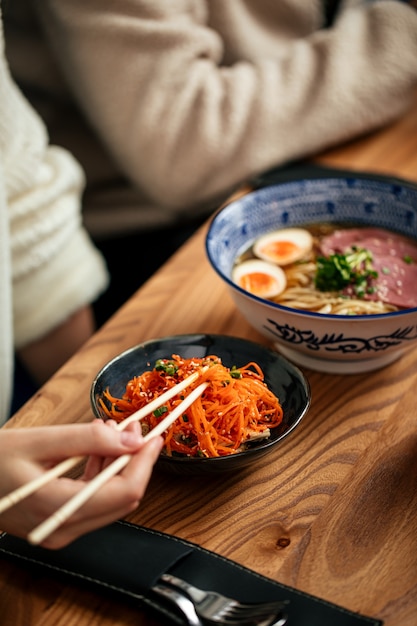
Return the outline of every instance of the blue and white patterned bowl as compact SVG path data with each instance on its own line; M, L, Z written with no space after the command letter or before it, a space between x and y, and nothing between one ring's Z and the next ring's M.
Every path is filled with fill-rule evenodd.
M417 189L411 185L370 179L347 177L303 180L269 186L251 193L221 209L212 220L206 237L206 251L211 265L226 284L237 307L252 326L273 342L278 350L295 363L314 370L332 373L356 373L375 370L391 363L400 357L404 351L417 347L417 308L386 314L353 316L310 313L282 306L252 295L237 286L230 278L235 258L248 248L258 236L271 230L317 222L350 222L393 230L417 240Z

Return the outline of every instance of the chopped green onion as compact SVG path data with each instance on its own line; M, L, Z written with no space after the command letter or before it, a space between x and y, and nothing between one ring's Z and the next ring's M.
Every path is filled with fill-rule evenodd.
M318 290L323 291L341 291L350 285L358 297L364 297L365 293L373 293L368 289L374 289L370 282L378 277L378 273L373 269L372 262L372 255L370 251L352 246L351 251L344 254L337 253L329 255L328 257L320 256L317 260L317 268L315 278L315 285Z
M160 417L167 412L168 412L168 410L167 406L161 406L153 412L153 415L156 417Z
M230 369L230 374L232 378L238 379L242 378L242 374L240 370L235 367L237 366L232 366L231 371Z
M158 359L155 363L155 369L158 371L163 371L167 374L169 375L173 375L177 372L178 368L178 367L174 361L172 361L165 359Z

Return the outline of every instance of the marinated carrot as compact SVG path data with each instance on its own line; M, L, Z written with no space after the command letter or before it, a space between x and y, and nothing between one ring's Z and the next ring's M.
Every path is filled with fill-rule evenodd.
M279 399L271 392L264 381L263 371L257 363L251 362L239 368L224 366L220 358L214 355L201 358L186 359L174 354L171 359L159 359L153 369L129 380L122 398L114 397L107 389L100 400L101 407L108 417L120 422L196 371L200 374L196 381L180 394L142 420L142 428L144 433L154 428L165 415L173 409L196 387L203 382L210 383L203 394L164 433L164 451L168 456L179 455L210 458L228 455L241 451L251 440L270 436L270 428L276 428L283 420L283 411Z

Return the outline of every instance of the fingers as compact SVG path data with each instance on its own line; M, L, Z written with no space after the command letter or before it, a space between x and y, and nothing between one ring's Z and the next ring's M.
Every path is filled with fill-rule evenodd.
M80 537L88 533L108 525L120 519L122 519L137 508L137 505L128 509L125 507L119 510L115 510L111 513L108 513L100 518L99 522L95 520L84 520L80 523L67 525L61 527L43 541L40 545L42 548L53 549L53 550L60 549L68 545Z
M132 460L120 474L114 477L105 485L78 511L62 526L43 542L42 546L48 548L58 548L66 545L81 535L120 519L137 508L146 491L152 472L153 467L161 451L163 444L162 436L149 441L136 453L132 455Z
M83 476L84 480L90 480L97 474L103 470L118 454L106 457L97 455L90 455L85 468ZM124 431L120 435L121 441L125 444L131 442L135 451L137 448L136 443L139 442L143 446L143 440L141 436L141 428L139 423L135 422L128 425ZM107 427L111 428L115 431L116 422L109 420L105 423ZM131 450L127 449L122 452L122 454Z
M101 457L115 457L138 450L143 444L140 425L134 422L123 431L116 430L112 425L95 418L93 422L86 424L78 424L58 425L26 429L10 430L7 435L16 439L16 446L19 450L23 449L34 458L44 462L55 461L74 456L82 456L97 455Z
M121 474L125 480L127 480L129 484L136 484L139 479L142 483L147 485L150 479L152 473L153 467L157 460L161 452L164 442L163 437L156 437L146 442L140 451L133 456L131 462L126 466Z
M120 475L116 476L100 489L98 493L92 498L61 527L42 543L43 547L55 549L66 545L81 535L120 519L137 508L146 491L152 472L153 467L161 451L163 444L162 436L149 441L136 453L132 455L132 459Z
M145 492L155 463L163 446L162 436L144 442L139 424L132 422L124 432L100 421L88 424L5 430L0 442L0 449L8 458L8 452L18 450L19 454L11 459L21 474L29 473L31 477L52 461L71 456L91 456L83 480L74 480L64 477L55 479L24 500L1 515L1 528L18 536L26 536L28 532L51 515L84 486L86 479L90 479L114 458L129 453L132 459L119 475L113 477L59 529L45 541L44 546L53 548L65 545L80 535L105 525L128 514L137 507ZM15 475L17 470L13 473L15 482L20 484ZM7 460L3 457L3 466L7 466Z

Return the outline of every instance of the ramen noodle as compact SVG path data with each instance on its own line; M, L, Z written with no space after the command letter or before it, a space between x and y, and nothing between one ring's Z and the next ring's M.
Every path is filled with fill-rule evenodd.
M417 307L417 243L413 240L384 229L365 227L345 227L326 224L311 225L308 229L283 229L277 232L279 240L274 243L274 233L269 233L261 239L265 239L266 243L262 251L262 260L267 263L274 264L277 247L281 247L286 230L291 234L291 241L285 243L294 258L294 249L297 245L297 231L309 233L311 237L311 244L308 248L304 245L295 261L282 264L281 269L285 277L279 292L269 299L274 302L287 307L325 314L354 315L379 314ZM256 257L255 253L259 245L258 239L236 262L236 268ZM243 279L239 286L251 284L246 275L244 284Z

